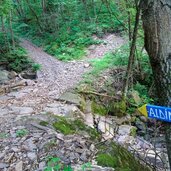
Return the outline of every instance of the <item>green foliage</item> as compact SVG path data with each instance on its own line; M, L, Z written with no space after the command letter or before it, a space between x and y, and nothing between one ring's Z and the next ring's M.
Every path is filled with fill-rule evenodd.
M141 105L154 102L155 101L151 98L150 97L149 95L147 86L141 84L137 82L134 86L134 88L133 86L134 90L138 91L142 101L142 104L139 105Z
M72 171L74 170L70 167L72 166L66 166L63 164L61 162L60 158L56 157L48 157L47 166L44 170L45 171L62 171L60 170L65 171Z
M91 104L91 109L94 114L98 114L104 116L108 114L108 111L106 107L101 104L97 104L94 100Z
M109 53L104 56L104 58L99 59L95 59L91 61L93 66L93 70L89 73L89 75L93 75L95 76L99 75L102 71L108 68L112 68L116 66L126 66L128 62L129 51L129 47L128 45L124 45L122 46L116 51L112 53Z
M38 123L42 126L47 126L49 123L45 121L41 121Z
M117 165L117 161L116 157L113 157L109 154L99 154L96 159L98 164L98 165L102 165L102 166L115 168Z
M102 4L101 0L93 1L95 2L89 0L84 2L79 2L75 0L63 0L58 2L54 0L46 2L46 8L45 15L42 15L42 9L40 0L37 1L30 5L32 9L28 8L29 4L24 0L22 5L26 7L24 10L28 17L19 15L18 17L21 18L20 22L15 24L16 31L21 35L28 37L33 40L36 44L44 47L45 51L57 57L58 59L66 61L69 60L81 59L85 54L85 48L90 45L101 43L98 41L92 39L92 34L97 34L95 35L102 36L106 32L113 32L114 30L118 30L121 25L118 21L119 18L122 21L124 18L119 13L118 7L115 2L111 1ZM20 5L16 3L16 9ZM114 15L110 13L116 14Z
M9 134L2 132L0 134L0 139L8 138L9 136Z
M23 137L27 135L29 133L28 130L24 129L21 129L16 131L16 136L19 137Z
M35 64L32 64L32 70L35 72L41 69L41 65L37 63L33 63Z
M114 143L115 142L108 142L108 145L99 145L98 147L99 151L97 155L96 159L98 163L98 165L110 167L112 167L117 171L142 171L147 170L145 171L149 171L151 170L147 167L143 165L126 149L119 145Z
M70 165L66 165L61 162L60 158L51 156L49 157L47 157L47 165L45 169L43 170L46 171L74 171L71 167ZM81 166L81 170L78 171L86 171L91 170L91 163L86 163Z
M24 49L18 46L17 45L15 49L11 49L9 51L8 48L5 43L3 37L2 33L1 35L0 33L0 49L1 55L0 62L8 63L7 64L7 69L17 71L15 72L20 72L26 69L30 68L33 62L28 58L27 54Z
M12 0L1 0L0 3L0 16L4 16L8 15L10 10L11 10L13 6L11 5L13 5L12 2L13 4Z
M91 170L91 166L92 168L91 163L86 163L82 165L81 168L82 171L86 171Z

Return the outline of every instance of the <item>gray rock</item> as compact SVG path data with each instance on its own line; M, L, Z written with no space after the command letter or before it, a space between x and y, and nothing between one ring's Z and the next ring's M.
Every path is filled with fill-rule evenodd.
M4 109L0 108L0 116L4 116L10 113L8 109Z
M15 99L19 99L25 96L26 94L27 93L19 92L12 92L7 95L10 97L14 97Z
M69 159L70 157L70 161L74 161L74 160L78 159L74 152L71 152L69 156L70 156Z
M32 114L34 112L33 108L29 107L23 107L11 106L10 108L12 111L13 112L16 114L22 114L20 115L27 114Z
M140 120L143 122L147 122L148 121L147 117L143 116L139 116Z
M80 115L80 117L84 117L82 115L82 113L80 113L78 108L72 104L64 104L58 103L54 103L52 104L48 104L46 108L45 107L44 112L49 112L54 114L57 115L62 116L60 115L65 116L67 116L72 117L76 115Z
M9 165L5 163L0 163L0 169L4 169L8 167L9 167Z
M6 101L13 98L14 97L10 97L6 95L2 96L0 96L0 101Z
M26 144L27 148L28 146L28 150L32 152L32 151L36 151L37 147L33 142L33 140L31 138L29 139L26 141L25 140Z
M91 144L90 149L89 147L90 151L94 152L95 150L95 145L93 144Z
M0 70L0 84L2 84L8 81L10 79L8 78L9 72L5 70L4 70Z
M15 171L23 171L23 163L24 162L20 161L16 164L15 169Z
M139 120L136 120L135 123L135 125L138 129L138 134L143 135L147 134L146 133L146 125L144 124L145 123Z
M84 151L84 149L78 148L77 147L75 151L80 154L82 154Z
M86 152L85 151L81 154L80 158L83 162L87 162L88 160Z
M43 171L46 165L47 164L43 161L44 162L40 162L39 165L39 170Z
M19 75L14 71L10 71L12 72L9 72L9 78L12 79L13 79Z
M21 150L19 149L18 148L14 146L13 148L12 146L11 150L14 152L19 152Z
M72 104L77 104L75 105L80 106L82 99L79 95L71 92L66 92L60 96L60 97L56 100L65 101Z
M0 160L5 156L5 152L1 152L0 155Z
M84 68L87 68L91 66L89 65L91 64L87 63L85 65L84 63Z
M136 127L128 125L122 125L120 126L119 127L118 134L121 135L131 135L134 130L136 131Z
M34 160L38 157L37 156L34 152L28 152L27 156L29 159L33 161Z
M30 80L35 79L37 78L37 72L25 72L21 73L21 76L25 79L32 79Z

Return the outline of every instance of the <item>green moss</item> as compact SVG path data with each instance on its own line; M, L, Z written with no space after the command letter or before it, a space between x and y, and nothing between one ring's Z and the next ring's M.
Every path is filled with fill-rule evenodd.
M84 112L86 108L86 102L84 98L84 96L81 96L80 109L80 110Z
M106 166L115 168L116 171L149 171L151 170L147 167L141 164L128 150L113 142L107 142L109 143L104 145L100 145L97 147L99 150L96 160L97 160L98 164L102 166Z
M134 126L131 130L130 135L134 137L136 136L136 134L137 128L135 127Z
M41 121L38 123L42 126L47 126L49 123L45 121Z
M126 115L126 103L123 99L122 101L116 102L112 102L109 106L109 112L113 114L114 115L119 116L117 117L122 117Z
M99 154L96 159L99 166L100 165L106 167L110 167L115 168L117 165L117 158L113 157L109 154Z
M65 120L61 120L59 121L58 121L54 123L53 122L53 127L57 130L64 134L65 135L73 134L75 131L74 126L73 128L72 124L69 123Z
M105 106L101 105L102 104L97 104L97 103L93 101L91 105L91 109L93 113L98 114L103 116L107 114L108 112Z
M76 119L76 120L67 119L63 117L59 117L58 115L57 120L57 121L53 123L53 127L57 130L64 134L65 135L73 134L76 133L80 133L84 131L87 132L92 140L100 139L101 137L99 133L94 129L86 125L80 120Z

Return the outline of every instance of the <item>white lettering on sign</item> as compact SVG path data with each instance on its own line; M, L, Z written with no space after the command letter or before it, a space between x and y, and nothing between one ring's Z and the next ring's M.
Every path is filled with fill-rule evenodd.
M138 109L141 113L147 117L151 118L155 118L155 119L164 121L169 122L171 122L171 108L168 107L158 106L147 104L144 105L140 108Z
M148 116L151 118L155 118L161 120L163 120L171 122L171 110L170 110L166 108L161 107L147 106L148 112Z
M156 117L156 115L154 111L153 112L153 108L150 108L150 113L148 114L152 117Z
M165 119L165 117L167 114L168 113L163 113L163 111L159 109L159 116L161 119Z
M168 111L168 119L171 120L171 111Z

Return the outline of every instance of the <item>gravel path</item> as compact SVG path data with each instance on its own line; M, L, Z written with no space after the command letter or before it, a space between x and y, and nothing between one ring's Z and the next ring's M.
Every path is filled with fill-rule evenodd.
M64 62L60 61L46 53L40 48L36 46L30 42L26 40L22 40L21 46L25 48L31 58L37 63L41 64L41 71L38 71L38 76L37 83L31 83L23 89L18 92L10 93L3 97L0 97L0 103L3 111L7 111L11 110L11 112L16 113L17 109L14 107L26 107L21 110L26 110L29 114L32 108L33 110L31 113L35 114L42 111L47 105L54 102L61 94L67 90L76 86L82 78L83 74L91 69L91 67L89 64L89 60L93 58L102 58L105 54L118 48L125 43L124 39L120 37L113 34L110 34L103 37L104 44L96 45L91 45L87 50L87 56L83 60L68 62ZM97 36L93 38L98 39Z

